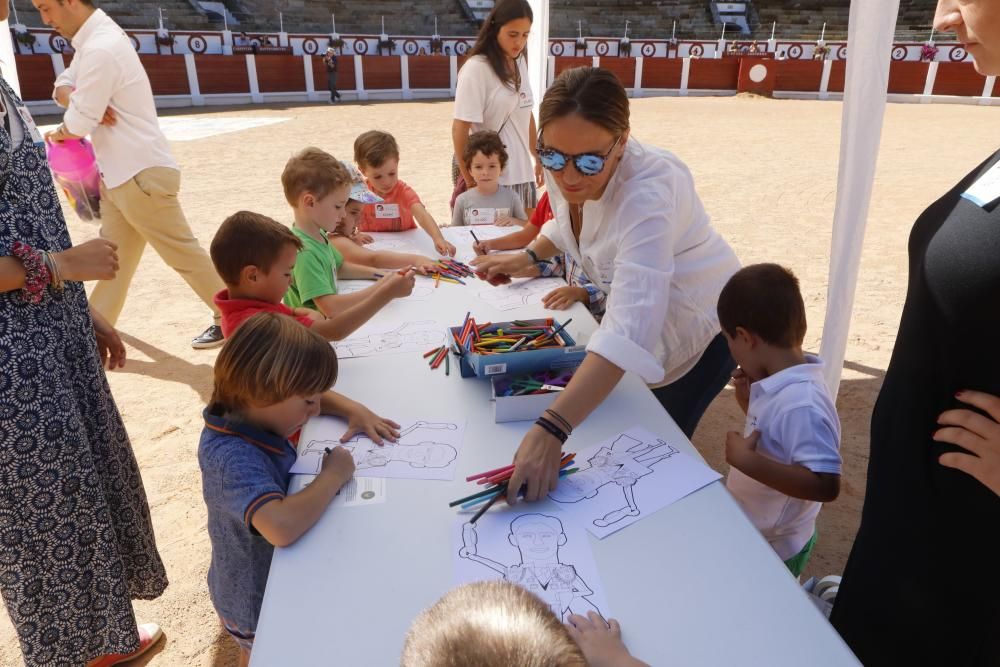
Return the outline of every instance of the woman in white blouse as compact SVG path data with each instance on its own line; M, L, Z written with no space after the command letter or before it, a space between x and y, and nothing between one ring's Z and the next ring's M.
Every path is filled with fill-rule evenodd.
M536 131L532 109L534 102L528 77L526 44L533 18L532 10L527 0L499 0L483 23L469 57L458 74L452 135L457 167L468 186L473 187L476 183L465 166L462 158L470 132L485 130L498 132L506 147L508 162L499 182L513 189L521 198L529 216L537 204L537 187L543 184L542 167L533 160Z
M551 177L549 190L554 216L533 244L521 254L480 256L472 263L489 274L519 272L538 261L566 252L583 267L591 281L608 294L607 313L587 347L588 355L569 385L524 437L516 455L509 496L512 503L523 483L527 500L539 499L556 486L562 443L575 426L584 420L608 395L627 370L640 376L689 438L708 405L727 383L735 367L715 314L718 294L740 264L730 246L712 227L695 190L690 172L674 155L630 138L628 97L614 74L601 68L578 68L565 71L546 93L540 109L539 160Z

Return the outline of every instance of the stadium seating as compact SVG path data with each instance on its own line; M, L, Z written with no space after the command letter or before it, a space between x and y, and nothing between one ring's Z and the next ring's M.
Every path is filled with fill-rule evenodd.
M582 21L584 36L620 38L624 34L625 20L630 21L629 36L635 38L665 38L670 36L672 22L676 20L678 38L715 38L722 28L713 20L709 0L550 0L550 34L554 37L576 37L578 21ZM481 3L462 0L366 0L362 2L337 2L335 6L338 33L378 34L381 29L380 16L386 16L386 32L393 35L427 35L433 33L435 15L441 35L474 35L477 29L475 18L482 13ZM817 39L825 21L829 40L846 38L850 0L752 0L751 16L754 38L769 38L772 21L777 23L777 37L782 38ZM282 8L285 31L330 33L330 3L310 0L226 0L225 4L241 24L230 28L256 32L276 32L278 28L278 5ZM97 4L126 28L155 28L158 24L158 8L163 7L165 24L168 29L203 30L220 29L193 0L96 0ZM933 19L935 0L901 0L897 34L900 39L926 39ZM29 0L12 0L21 21L30 26L40 26L39 16Z

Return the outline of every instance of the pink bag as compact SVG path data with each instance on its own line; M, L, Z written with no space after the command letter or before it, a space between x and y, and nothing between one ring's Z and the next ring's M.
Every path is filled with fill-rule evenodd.
M46 142L47 157L56 183L60 186L79 217L86 222L100 218L100 186L101 178L92 144L87 140L82 138L58 143Z

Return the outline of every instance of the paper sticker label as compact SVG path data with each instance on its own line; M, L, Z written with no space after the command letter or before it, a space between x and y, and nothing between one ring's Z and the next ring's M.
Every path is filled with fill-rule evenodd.
M376 219L396 219L400 217L400 208L399 204L382 203L384 204L375 204Z
M507 367L505 363L501 364L492 364L484 366L484 373L487 375L494 375L501 374L505 373Z
M468 218L468 224L473 225L492 225L495 221L497 217L497 209L493 208L474 208L472 209L467 209L466 214Z

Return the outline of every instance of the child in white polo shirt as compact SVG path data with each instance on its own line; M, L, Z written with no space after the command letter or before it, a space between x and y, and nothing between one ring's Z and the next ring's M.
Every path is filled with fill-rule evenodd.
M788 270L774 264L758 264L743 268L731 278L721 292L717 309L722 330L739 369L733 374L737 401L747 416L744 433L728 432L726 443L726 458L731 467L726 485L795 577L800 575L816 543L815 521L822 503L833 501L839 495L841 466L839 418L823 376L823 363L815 356L803 354L802 345L806 331L805 309L797 278Z

